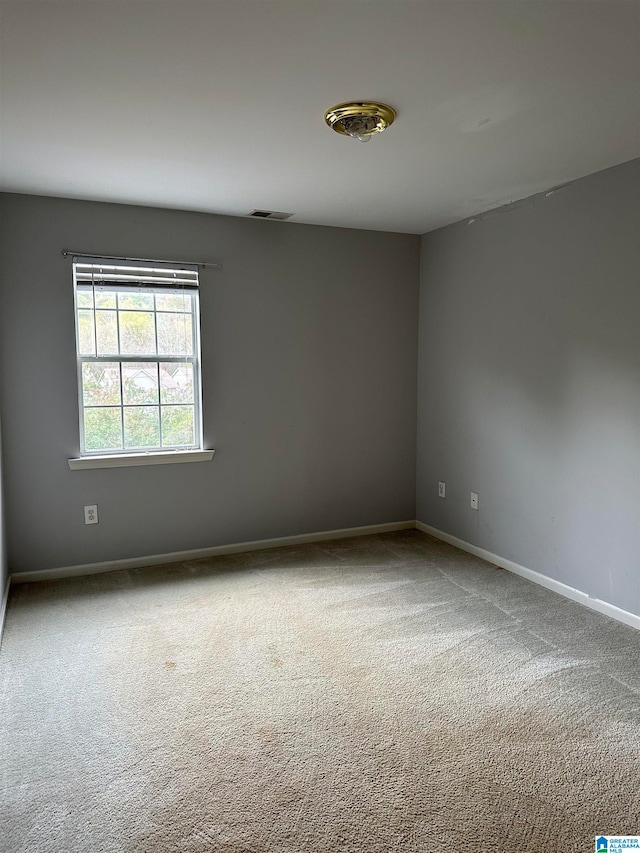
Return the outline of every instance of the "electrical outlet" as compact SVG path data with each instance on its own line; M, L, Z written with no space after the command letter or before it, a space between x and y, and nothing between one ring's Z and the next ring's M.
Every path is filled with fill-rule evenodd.
M445 482L441 481L439 481L438 486L438 494L440 498L445 498L446 496L446 486Z
M471 491L470 504L471 508L475 510L478 510L479 497L478 493L472 492Z
M98 509L97 505L92 505L90 506L85 506L84 509L85 524L98 524Z

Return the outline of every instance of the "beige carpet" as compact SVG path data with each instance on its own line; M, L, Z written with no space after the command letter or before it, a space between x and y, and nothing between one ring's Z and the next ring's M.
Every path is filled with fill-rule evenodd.
M0 848L3 853L225 853L449 853L583 853L593 850L595 834L636 834L640 829L640 634L415 531L397 533L13 588L0 660L2 746Z

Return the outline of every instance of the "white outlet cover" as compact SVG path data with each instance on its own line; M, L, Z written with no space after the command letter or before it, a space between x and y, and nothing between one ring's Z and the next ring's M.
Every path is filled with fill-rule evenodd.
M472 509L477 510L478 510L479 498L479 497L478 493L472 492L471 493L470 504Z
M440 498L445 498L446 496L446 483L442 481L439 481L438 488L438 493Z
M97 505L91 505L89 506L85 506L84 509L85 524L98 524L98 509Z

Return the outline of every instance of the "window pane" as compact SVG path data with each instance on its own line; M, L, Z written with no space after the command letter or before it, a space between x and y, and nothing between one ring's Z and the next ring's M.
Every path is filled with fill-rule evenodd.
M84 410L85 450L89 451L108 450L122 449L121 418L121 408L89 408Z
M80 308L93 308L93 294L91 290L77 290L77 306Z
M82 367L83 401L84 406L103 406L120 404L120 376L118 363L84 363Z
M113 355L118 354L117 320L115 311L107 310L96 310L96 333L97 355Z
M157 376L158 368L156 363L144 363L140 362L130 363L123 362L122 367L124 405L158 404L158 380Z
M162 408L162 426L163 446L189 446L195 444L194 435L194 410L192 406L171 406Z
M95 295L95 304L96 308L109 309L116 309L116 295L114 292L106 291L96 290Z
M160 311L181 312L191 313L191 297L187 294L159 294L156 295L156 310Z
M158 353L166 355L192 355L192 318L190 314L159 313L157 315L158 337Z
M193 382L193 367L191 363L160 363L160 387L162 403L193 403L194 399Z
M155 339L154 313L133 312L119 311L120 335L120 353L125 354L156 354Z
M146 407L128 407L124 409L124 427L125 447L129 449L134 448L140 448L159 447L160 441L159 431L158 408L151 406Z
M137 310L150 311L154 310L153 293L141 293L137 292L125 293L120 292L118 295L118 306L120 309Z
M95 355L94 324L94 312L90 310L79 309L77 313L78 315L78 346L80 355Z
M82 453L118 454L125 450L133 453L172 448L193 449L201 432L199 335L197 326L198 289L184 289L170 277L181 279L180 271L168 268L160 283L131 281L131 269L113 264L74 263L74 280L76 284L76 320L81 408Z

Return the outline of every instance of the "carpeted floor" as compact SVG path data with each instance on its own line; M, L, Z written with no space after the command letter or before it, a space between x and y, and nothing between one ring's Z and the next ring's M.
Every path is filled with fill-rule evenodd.
M1 800L0 849L3 853L437 853L586 853L593 850L595 834L634 834L640 831L640 633L417 532L409 531L88 577L13 587L0 659Z

